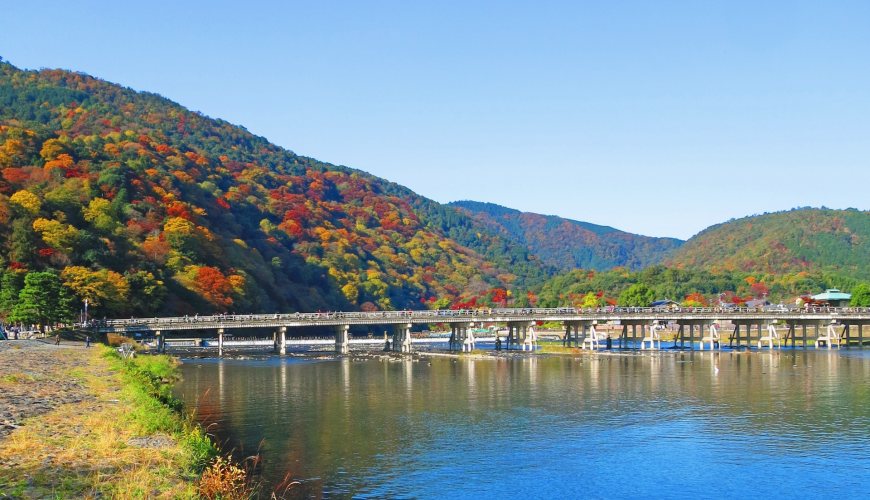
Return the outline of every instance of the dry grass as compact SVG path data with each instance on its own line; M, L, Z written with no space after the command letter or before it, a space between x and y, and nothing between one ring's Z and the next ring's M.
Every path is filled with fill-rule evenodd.
M107 333L107 345L114 347L119 347L123 344L130 344L134 349L138 351L145 350L145 348L134 339L129 337L113 333Z
M77 350L74 355L87 357L87 369L68 368L54 375L81 379L93 399L61 405L48 413L27 419L22 426L0 441L0 491L15 497L72 497L83 498L107 496L121 498L196 498L195 476L191 472L191 450L175 434L153 429L153 423L143 424L138 416L143 410L153 414L152 408L142 409L142 398L125 383L123 373L101 354L101 349ZM168 413L152 415L161 419L172 419L174 415Z
M198 487L198 492L201 497L211 500L217 499L236 500L248 498L252 495L247 473L241 468L223 457L218 457L202 474Z

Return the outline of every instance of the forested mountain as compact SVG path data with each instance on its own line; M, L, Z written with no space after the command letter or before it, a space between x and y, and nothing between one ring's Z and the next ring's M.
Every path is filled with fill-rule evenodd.
M637 236L607 227L472 202L443 205L364 172L297 155L235 125L192 112L161 96L132 90L79 73L59 70L23 71L0 60L0 320L42 322L77 311L86 298L96 317L223 311L271 311L404 308L614 302L630 286L649 282L656 294L714 294L732 291L739 299L757 295L802 293L824 285L851 286L855 279L870 279L869 212L802 209L727 222L702 232L680 248L680 240ZM660 267L633 271L660 262L670 253L671 270Z
M669 265L688 269L772 273L784 273L806 271L824 271L866 280L870 278L870 212L852 209L844 210L803 208L743 218L712 226L693 237L667 260Z
M494 204L471 201L458 201L450 204L463 210L484 226L523 247L546 264L563 271L579 268L603 270L619 266L637 269L661 262L668 254L680 247L682 241L677 239L648 237L625 232L609 227L552 216L523 212Z
M791 303L798 297L819 293L828 288L838 288L848 292L870 282L870 211L801 208L788 211L748 217L712 226L690 239L666 259L664 265L654 265L638 271L620 268L600 272L578 269L556 276L533 290L538 304L543 306L570 305L590 307L610 304L642 305L631 292L643 288L647 293L645 301L668 299L688 305L715 305L721 302L738 304L755 299Z
M27 275L44 280L56 275L76 312L85 298L96 316L136 315L214 311L281 311L349 308L380 309L419 307L424 303L444 306L478 296L504 295L504 289L540 282L550 274L529 252L454 209L428 200L402 187L360 171L299 156L237 126L190 111L156 94L138 92L85 75L61 70L24 71L0 61L0 319L24 308L19 300Z

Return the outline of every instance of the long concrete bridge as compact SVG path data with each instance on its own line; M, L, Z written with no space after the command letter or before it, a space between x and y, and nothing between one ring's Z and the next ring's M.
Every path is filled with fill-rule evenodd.
M101 333L140 334L156 335L159 350L169 335L211 331L217 334L219 352L223 351L225 333L235 329L257 329L272 333L272 344L277 352L286 353L288 331L305 327L329 328L335 332L335 352L347 354L350 342L349 329L355 325L392 327L392 351L411 352L411 330L414 325L446 324L451 328L450 350L473 350L475 339L470 329L475 325L504 325L507 329L505 348L534 349L537 339L533 326L538 322L560 323L564 326L563 345L593 349L612 344L614 339L600 334L601 324L621 325L621 331L616 340L620 349L640 344L641 349L661 347L660 330L667 324L678 325L677 338L683 348L688 339L690 349L695 349L696 338L700 349L720 347L720 331L727 322L733 329L729 341L729 347L751 347L755 326L757 346L789 343L794 347L800 330L801 346L806 347L809 339L807 329L812 328L814 345L827 347L851 344L855 333L858 346L864 346L863 325L870 323L870 308L666 308L641 308L613 307L584 309L565 307L561 308L518 308L359 312L335 312L226 315L113 319L94 323L93 327ZM776 325L784 326L787 330L782 334Z

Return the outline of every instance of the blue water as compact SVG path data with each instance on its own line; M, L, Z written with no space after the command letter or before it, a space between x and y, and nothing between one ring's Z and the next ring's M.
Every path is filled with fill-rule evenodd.
M870 351L808 351L772 352L602 354L565 357L534 355L512 358L465 360L434 358L411 361L377 357L359 360L264 357L255 359L185 360L178 393L237 457L259 454L262 497L276 490L285 497L546 498L614 498L637 497L865 498L870 490Z

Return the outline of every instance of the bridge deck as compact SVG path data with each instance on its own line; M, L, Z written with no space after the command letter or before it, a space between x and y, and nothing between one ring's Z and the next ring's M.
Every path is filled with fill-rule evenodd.
M564 308L533 308L527 309L425 310L419 311L346 312L228 315L117 319L96 322L92 325L100 332L118 332L139 333L167 331L254 328L287 328L371 325L384 325L456 323L578 322L588 321L605 322L688 322L723 321L755 323L777 321L789 323L832 322L855 324L870 324L870 308L818 308L783 310L740 308L729 309L709 308L662 309L656 308L608 308L586 309Z

